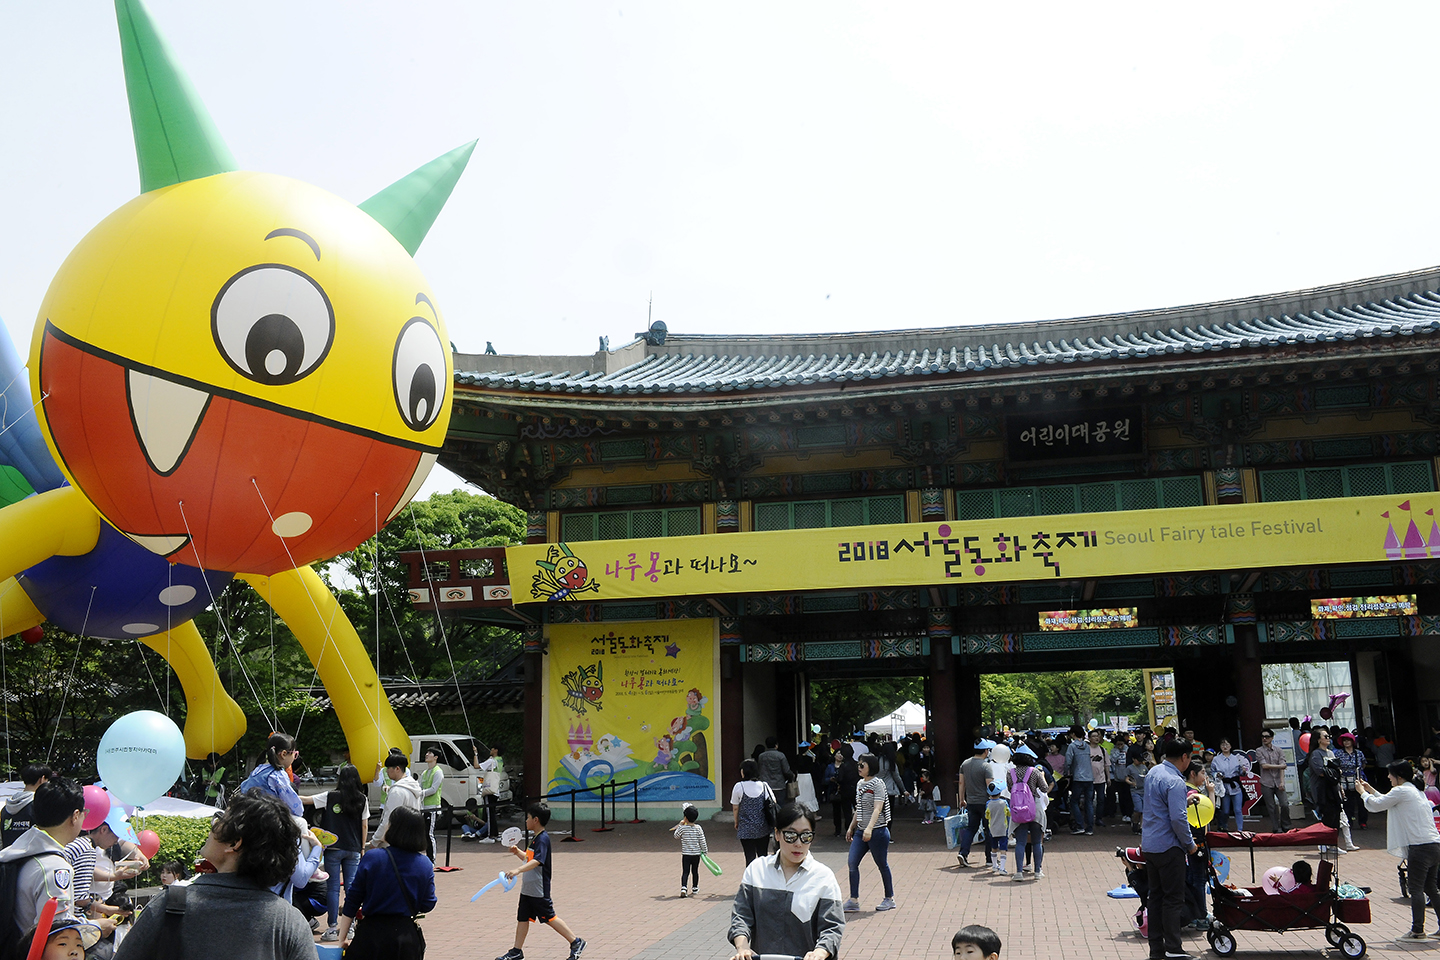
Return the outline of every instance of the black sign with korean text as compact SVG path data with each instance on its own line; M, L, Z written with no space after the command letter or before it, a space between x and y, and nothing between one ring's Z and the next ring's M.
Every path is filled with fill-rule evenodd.
M1006 452L1010 462L1035 462L1092 458L1122 458L1143 456L1145 448L1143 406L1134 405L1086 410L1059 410L1048 412L1010 414L1005 417Z

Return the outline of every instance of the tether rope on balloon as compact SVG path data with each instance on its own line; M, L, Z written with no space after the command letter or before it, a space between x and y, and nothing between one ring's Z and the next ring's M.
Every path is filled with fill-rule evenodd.
M206 586L222 635L229 644L236 661L260 712L267 725L275 730L275 725L266 711L258 692L245 667L243 658L229 630L203 565L200 561L198 550L193 549L194 539L183 508L183 501L178 501L179 508L196 561L197 568L201 570L202 580Z
M425 573L425 581L430 587L429 591L439 630L455 684L467 735L473 740L474 736L470 723L462 691L438 603L438 597L430 572L422 537L414 513L413 502L407 506L421 557L422 567Z
M325 633L319 657L314 660L314 676L318 678L318 670L326 651L332 644L332 631L333 617L326 621L308 588L303 590L317 616L317 620L324 625ZM275 518L256 482L252 476L252 484L271 522L272 532ZM284 539L277 532L276 536L290 561L292 569L299 569ZM340 662L357 693L359 686L344 657L340 657ZM302 706L300 718L297 724L295 736L297 740L308 710L308 704ZM380 735L378 716L367 707L371 721L375 725L377 732L377 741ZM337 599L335 613L340 614L341 610ZM377 742L377 747L384 744ZM377 672L377 685L379 684Z
M62 698L51 740L46 755L46 765L48 766L53 754L53 749L64 714L65 705L67 701L70 688L73 683L79 657L88 626L88 621L97 587L93 584L80 634L77 637L77 646L68 677L62 688Z

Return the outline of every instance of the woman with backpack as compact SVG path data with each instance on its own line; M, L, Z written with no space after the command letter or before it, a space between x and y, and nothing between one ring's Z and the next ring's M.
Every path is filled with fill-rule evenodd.
M339 838L324 851L324 866L327 873L328 926L321 938L324 943L338 940L339 895L342 876L347 893L352 886L367 839L368 829L368 800L357 768L346 763L337 773L337 789L313 796L302 797L303 803L320 807L320 826Z
M856 808L846 835L847 841L851 843L848 859L850 895L844 905L844 912L858 912L859 865L868 851L878 868L883 882L884 897L875 910L882 911L895 909L892 876L888 864L888 849L890 842L891 805L886 784L879 774L879 762L875 754L866 754L859 759L858 770L861 779L856 791Z
M773 812L778 803L770 787L758 778L758 762L753 759L746 759L741 766L741 778L732 791L731 802L735 815L735 829L745 854L747 866L755 857L766 855L773 826Z
M1035 880L1043 878L1044 829L1041 811L1041 797L1048 792L1047 778L1036 765L1038 759L1034 751L1027 745L1021 745L1011 758L1014 766L1007 776L1010 795L1010 818L1013 825L1016 868L1012 880L1022 881L1027 853L1033 851L1034 871Z

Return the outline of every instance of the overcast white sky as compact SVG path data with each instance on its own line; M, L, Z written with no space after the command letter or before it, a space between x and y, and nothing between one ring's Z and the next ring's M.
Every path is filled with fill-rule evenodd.
M546 3L150 0L149 6L242 166L298 177L357 202L430 158L478 137L471 165L418 255L460 351L586 353L606 334L617 347L645 326L647 298L673 331L714 333L848 330L1058 318L1276 292L1440 263L1434 182L1440 142L1434 107L1440 69L1427 40L1440 33L1440 4L1145 4ZM0 5L0 314L23 353L49 279L80 236L139 189L112 4L101 0Z

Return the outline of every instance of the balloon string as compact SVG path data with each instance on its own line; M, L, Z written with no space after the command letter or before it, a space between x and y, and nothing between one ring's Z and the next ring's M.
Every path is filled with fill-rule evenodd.
M402 648L410 667L412 676L417 675L419 671L410 653L396 616L389 594L387 592L383 594L387 610ZM439 727L435 725L435 720L430 708L430 699L428 695L421 698L431 725L431 730L438 732Z
M435 611L437 624L451 670L468 737L474 738L456 668L446 634L438 602L438 596L436 592L426 556L422 537L413 513L413 500L407 507L421 556L426 582L430 588L431 601Z
M138 636L133 639L137 646L142 662L152 683L152 687L155 691L157 696L157 703L163 702L163 698L156 680L145 656L145 649ZM166 712L168 716L168 702Z
M171 667L170 662L173 651L172 647L173 641L172 633L173 627L173 608L167 601L166 606L167 621L166 638L166 651L165 660L167 668L166 674L167 680L164 697L165 714L168 718L170 713ZM167 597L172 596L171 589L173 585L173 564L167 563Z
M236 661L267 726L273 730L277 729L265 709L263 700L259 696L258 692L245 667L243 658L230 632L223 616L204 567L200 560L198 550L193 549L194 538L183 508L183 500L177 503L196 561L196 566L201 572L203 581L206 585L208 594L223 636L230 645Z
M379 681L380 669L380 649L379 590L378 558L380 545L378 539L380 528L378 518L378 490L373 495L373 516L375 528L373 547L372 580L375 594L374 601L375 645L374 666L377 676L377 682L375 686L375 701L374 714L378 716L380 712L379 701L384 685ZM377 737L377 755L385 746L377 723L376 729Z
M10 696L8 682L8 674L5 662L5 650L4 639L7 635L4 628L3 597L14 587L17 581L11 580L10 585L0 597L0 696L3 700L6 758L6 777L9 778L12 767L11 758L9 714L8 709Z
M318 678L318 671L326 651L333 643L332 625L333 619L326 621L309 589L303 591L315 611L318 621L324 625L325 633L319 657L314 660L314 676ZM274 517L255 479L252 476L252 484L271 522L273 532ZM339 657L340 663L355 690L359 693L359 686L344 657ZM291 564L292 569L300 569L282 536L276 534ZM302 708L295 735L298 739L299 731L307 712ZM378 718L375 713L371 713L370 720L378 726ZM336 615L342 614L338 601L336 601ZM371 708L365 704L368 713ZM376 683L379 684L378 673ZM364 706L363 698L360 702Z
M88 620L97 588L92 584L92 590L87 607L81 630L77 637L77 645L70 672L62 691L62 698L59 711L46 757L46 766L50 763L60 724L64 716L64 710L70 688L73 682L84 637L88 628Z
M5 425L0 431L0 436L3 436L12 427L20 423L28 413L32 413L50 395L47 393L42 393L40 400L33 403L28 411L20 416L10 423ZM3 417L0 417L0 422L3 422ZM0 396L4 396L3 392L0 392ZM6 389L8 390L8 384Z

